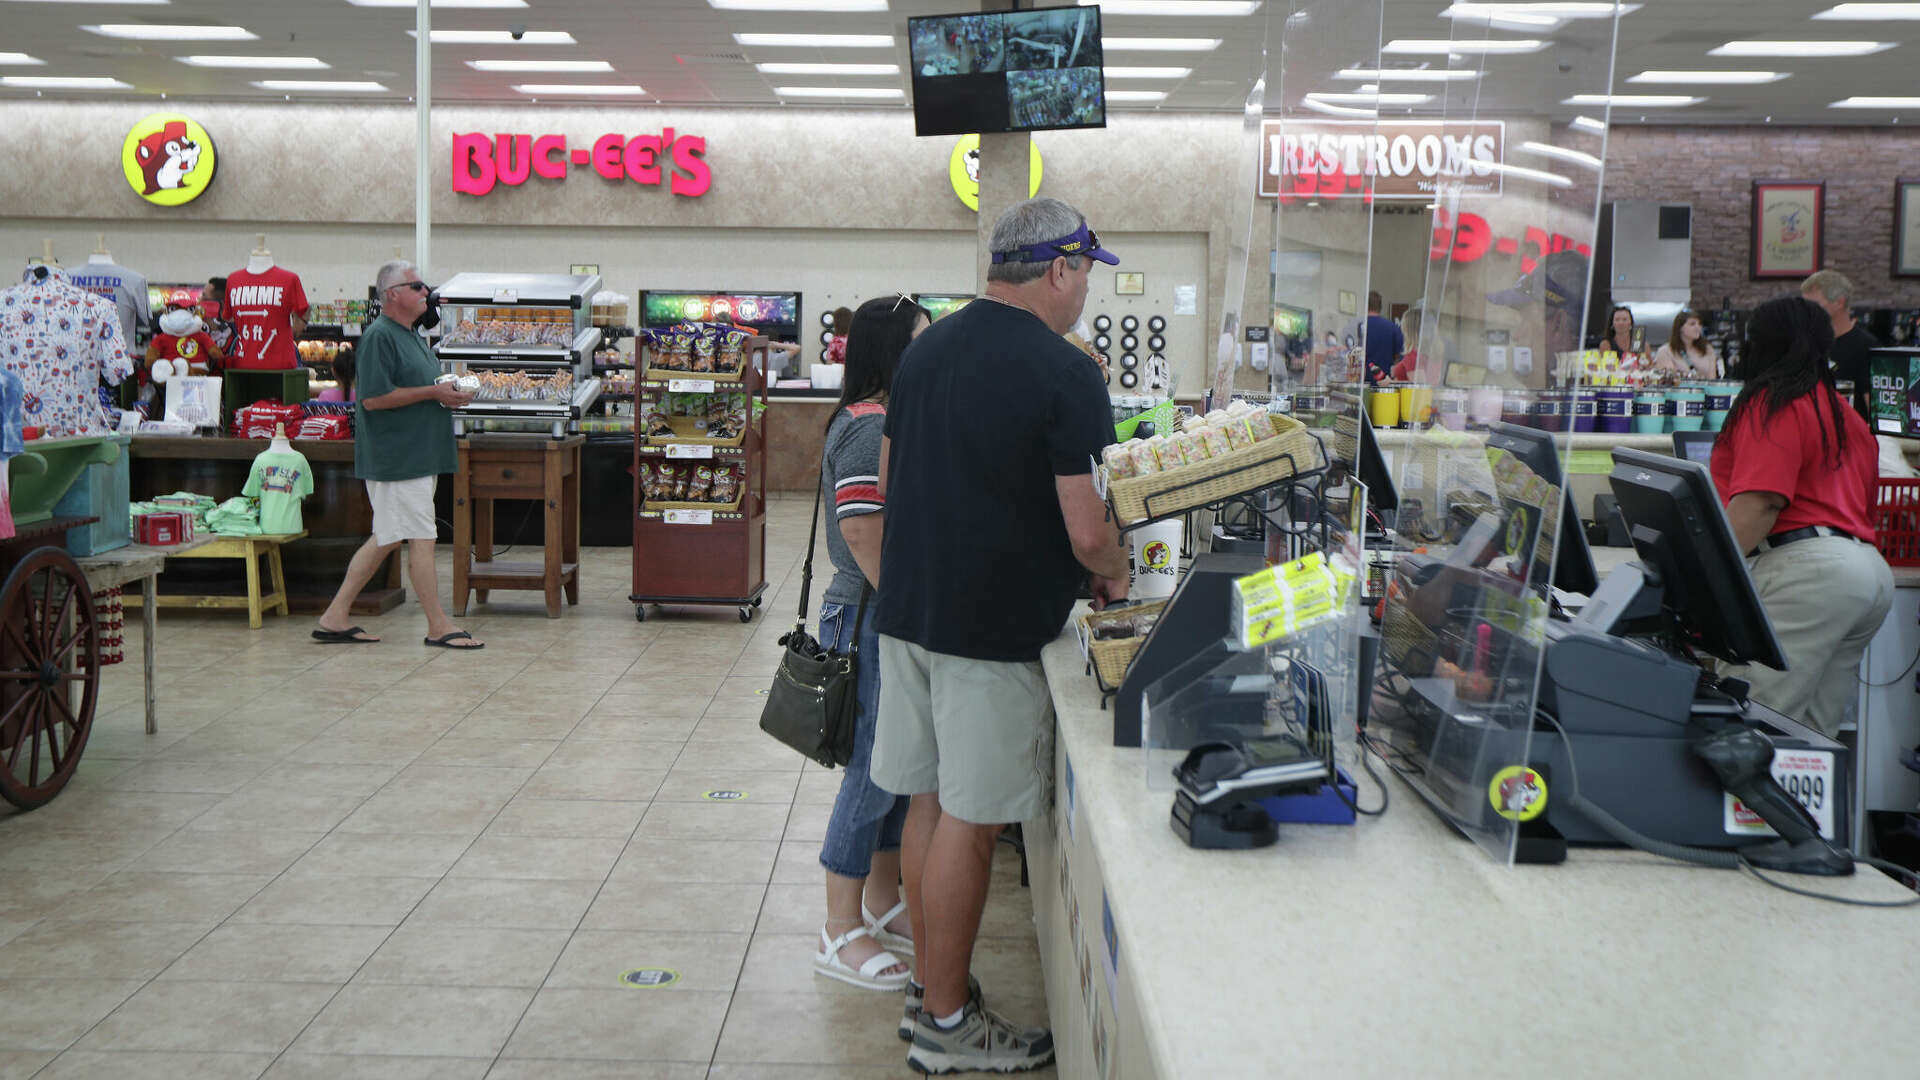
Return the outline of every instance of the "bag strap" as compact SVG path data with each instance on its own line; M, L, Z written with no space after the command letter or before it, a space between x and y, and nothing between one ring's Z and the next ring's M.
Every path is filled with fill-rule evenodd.
M816 488L816 497L811 521L807 554L803 567L802 587L800 593L797 622L797 630L805 631L813 563L815 553L820 513L826 477L826 465L824 451L819 482Z
M859 643L870 596L872 592L871 586L863 581L862 593L855 624L847 655L850 661L857 660L859 653Z

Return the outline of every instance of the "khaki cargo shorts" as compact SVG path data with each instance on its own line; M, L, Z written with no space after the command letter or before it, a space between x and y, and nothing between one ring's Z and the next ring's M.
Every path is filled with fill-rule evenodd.
M870 776L881 789L905 796L937 792L943 812L973 824L1012 824L1043 814L1051 775L1054 720L1050 692L1041 662L994 662L951 656L883 635L880 639L881 690Z

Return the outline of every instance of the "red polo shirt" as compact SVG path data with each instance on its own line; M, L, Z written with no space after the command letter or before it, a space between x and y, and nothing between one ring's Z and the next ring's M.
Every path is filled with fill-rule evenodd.
M1820 524L1836 528L1864 541L1875 541L1871 510L1877 498L1878 452L1873 432L1854 410L1838 409L1840 423L1845 424L1845 450L1836 462L1832 454L1834 413L1827 393L1817 390L1797 400L1774 417L1767 418L1764 395L1752 399L1737 423L1719 435L1711 459L1711 475L1723 503L1744 492L1773 492L1788 500L1771 531L1778 533Z

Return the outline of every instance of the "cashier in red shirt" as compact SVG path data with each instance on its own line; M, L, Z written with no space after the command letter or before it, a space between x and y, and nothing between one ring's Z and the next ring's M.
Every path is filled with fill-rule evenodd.
M1836 394L1826 360L1834 337L1826 314L1811 302L1791 296L1763 304L1752 314L1742 355L1744 385L1715 444L1710 469L1741 549L1749 553L1751 574L1789 666L1786 673L1751 664L1732 673L1749 681L1753 699L1833 737L1856 695L1857 668L1865 648L1886 617L1893 594L1892 573L1875 547L1870 512L1877 494L1877 446L1869 426Z

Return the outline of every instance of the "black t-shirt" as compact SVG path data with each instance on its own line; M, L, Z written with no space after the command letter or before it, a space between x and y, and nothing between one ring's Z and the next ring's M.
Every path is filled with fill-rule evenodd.
M1836 382L1852 382L1854 387L1852 400L1856 409L1871 423L1871 382L1870 351L1880 345L1879 341L1862 326L1857 323L1850 331L1836 339L1830 353L1832 371Z
M890 443L878 631L942 654L992 661L1031 662L1058 635L1072 606L1081 574L1059 506L1055 476L1087 476L1103 447L1114 439L1109 402L1097 365L1029 312L983 297L925 329L905 352L891 388L885 431Z

